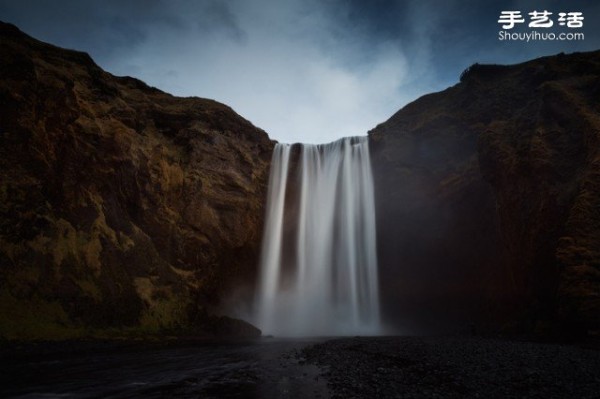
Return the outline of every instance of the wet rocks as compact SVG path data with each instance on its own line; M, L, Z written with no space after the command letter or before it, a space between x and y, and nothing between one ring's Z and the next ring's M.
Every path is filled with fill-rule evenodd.
M600 367L600 352L596 349L559 345L477 338L457 337L432 337L428 338L408 337L367 337L332 340L305 349L300 353L310 362L321 366L332 390L334 398L370 398L375 397L396 398L505 398L509 397L530 398L559 398L570 397L595 398L600 387L600 378L597 371Z

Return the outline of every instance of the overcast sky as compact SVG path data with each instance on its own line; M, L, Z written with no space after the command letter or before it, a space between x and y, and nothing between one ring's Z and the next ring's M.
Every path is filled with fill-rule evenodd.
M600 1L518 1L350 0L222 0L106 0L102 1L70 0L66 1L0 0L0 20L13 23L32 36L60 46L88 52L102 68L116 75L130 75L175 95L211 98L227 104L278 141L320 143L351 135L363 135L409 102L428 92L438 91L457 83L461 71L473 63L514 63L545 55L600 49ZM498 40L498 18L502 10L519 10L527 19L529 11L553 11L554 27L534 30L542 32L584 32L584 41L511 42ZM585 20L582 28L558 27L558 12L582 11ZM515 31L530 32L526 22Z

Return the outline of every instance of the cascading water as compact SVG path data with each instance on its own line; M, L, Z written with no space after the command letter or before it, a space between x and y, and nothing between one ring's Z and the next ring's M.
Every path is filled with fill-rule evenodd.
M268 193L267 211L261 258L256 323L265 333L288 336L313 335L378 334L380 325L377 267L374 194L367 137L353 137L322 145L288 144L276 144L273 152Z

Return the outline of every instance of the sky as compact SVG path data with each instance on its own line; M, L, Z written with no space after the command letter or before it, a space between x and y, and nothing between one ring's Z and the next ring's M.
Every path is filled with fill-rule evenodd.
M363 135L407 104L425 94L442 90L457 83L461 72L473 63L511 64L546 55L600 49L600 1L522 0L515 1L455 0L230 0L68 0L64 1L0 0L0 20L12 23L36 38L59 46L87 52L102 68L115 75L133 76L174 95L210 98L229 105L239 114L267 132L271 138L283 142L325 143L346 136ZM507 10L520 10L527 23L518 25L509 32L582 32L586 38L578 41L499 41L499 14ZM552 11L553 27L536 29L527 27L529 11ZM558 12L582 12L584 26L570 28L558 26Z

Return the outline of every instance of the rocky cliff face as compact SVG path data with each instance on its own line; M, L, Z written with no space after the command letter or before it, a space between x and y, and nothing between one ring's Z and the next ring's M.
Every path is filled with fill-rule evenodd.
M243 323L209 316L210 309L230 287L255 279L272 142L267 135L220 103L198 98L176 98L129 77L115 77L101 70L86 54L53 47L30 38L11 25L0 23L0 338L43 338L186 331L217 334L253 331ZM515 66L473 65L455 87L417 99L369 133L376 184L379 254L384 316L406 331L484 328L547 333L598 332L600 324L600 52L543 58Z
M459 84L442 92L425 96L409 105L370 132L376 181L381 264L387 313L409 322L410 318L419 326L440 326L445 318L487 326L502 324L511 330L547 333L597 332L600 325L600 105L600 52L542 58L514 66L475 65L464 73Z
M218 301L219 295L232 284L254 276L261 234L264 202L272 144L266 134L222 104L201 98L176 98L129 77L115 77L101 70L87 54L57 48L30 38L11 25L0 23L0 337L25 338L83 335L95 331L127 327L150 332L196 326L200 330L227 331L227 322L208 317L207 310Z

